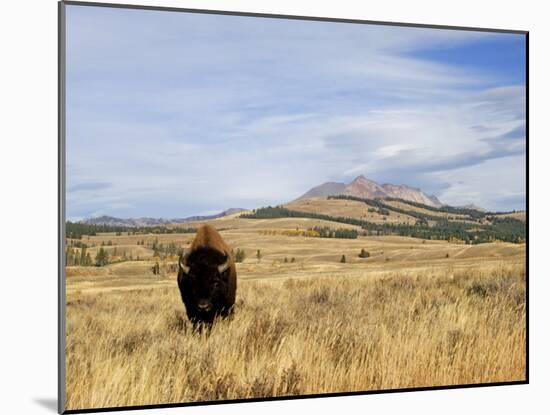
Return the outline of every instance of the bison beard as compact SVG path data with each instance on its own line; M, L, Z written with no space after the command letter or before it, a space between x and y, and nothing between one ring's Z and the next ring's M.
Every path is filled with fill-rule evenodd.
M184 256L180 257L178 275L178 284L182 300L185 306L188 317L193 323L212 323L216 316L226 316L232 312L236 291L236 272L235 265L229 253L229 249L215 228L209 225L204 225L198 229L197 233L188 253Z

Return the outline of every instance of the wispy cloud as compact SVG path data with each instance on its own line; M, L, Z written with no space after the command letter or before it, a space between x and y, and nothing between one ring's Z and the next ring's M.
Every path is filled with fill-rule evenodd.
M376 180L409 184L439 195L445 202L472 203L503 209L523 207L516 195L525 193L525 184L508 178L522 176L525 147L525 101L524 84L508 84L510 70L490 71L474 58L465 57L463 64L424 57L418 51L507 45L510 35L427 29L126 10L68 6L68 97L67 129L68 217L84 217L98 212L127 216L159 216L176 217L234 207L249 208L288 201L325 180L350 180L353 175L365 174ZM492 185L469 174L473 171L486 178L506 158L508 166L499 170L500 180Z
M102 182L84 182L71 186L67 187L67 191L72 193L76 192L85 191L90 191L106 189L110 187L112 183Z

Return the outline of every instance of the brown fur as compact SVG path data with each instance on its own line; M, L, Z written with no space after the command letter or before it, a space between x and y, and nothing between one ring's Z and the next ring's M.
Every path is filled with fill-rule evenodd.
M232 312L235 301L237 282L237 276L235 264L231 254L231 250L214 227L210 225L203 225L198 230L195 238L184 260L190 269L187 275L180 265L178 273L178 284L183 302L190 320L211 323L216 316L226 316ZM208 301L212 307L208 312L200 311L197 304L201 301ZM217 267L227 260L229 261L229 268L224 272L220 274Z
M207 248L214 249L222 253L230 253L230 249L221 236L217 230L212 225L206 224L198 228L195 238L192 243L190 248L190 252L195 251L200 248Z

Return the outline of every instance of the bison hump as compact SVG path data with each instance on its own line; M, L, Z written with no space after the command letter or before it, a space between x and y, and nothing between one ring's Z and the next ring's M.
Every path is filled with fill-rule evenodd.
M203 225L197 229L197 233L189 251L193 252L198 250L207 249L217 251L225 255L229 250L226 244L217 230L213 226L209 225Z

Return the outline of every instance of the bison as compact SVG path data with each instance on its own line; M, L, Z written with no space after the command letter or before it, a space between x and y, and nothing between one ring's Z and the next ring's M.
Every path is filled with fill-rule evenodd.
M189 319L194 323L212 323L216 316L227 316L232 312L235 301L237 281L236 267L231 255L229 248L215 228L209 225L202 225L197 231L194 241L186 254L180 256L177 280L182 299Z

